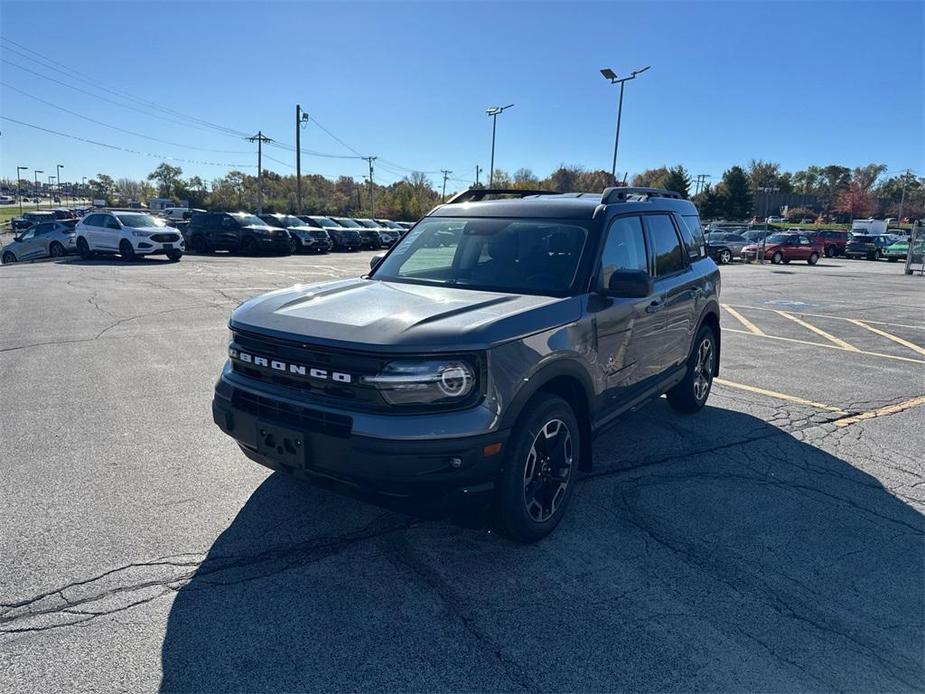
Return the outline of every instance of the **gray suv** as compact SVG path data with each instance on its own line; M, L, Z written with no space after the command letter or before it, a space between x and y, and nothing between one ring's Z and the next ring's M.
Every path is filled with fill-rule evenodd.
M696 207L673 192L644 188L609 188L602 194L554 194L542 191L468 190L424 217L386 255L374 258L369 275L264 294L241 305L231 314L229 356L215 388L212 419L257 463L378 499L412 498L438 500L442 508L454 500L479 497L495 504L500 529L516 541L535 541L553 531L567 507L578 472L592 469L591 440L625 413L664 393L675 410L690 414L704 407L720 363L719 270L707 254Z

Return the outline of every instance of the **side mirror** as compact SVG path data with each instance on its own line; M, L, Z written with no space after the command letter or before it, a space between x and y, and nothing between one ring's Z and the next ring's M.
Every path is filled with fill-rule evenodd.
M637 270L620 270L612 273L607 287L603 293L607 296L622 298L641 298L646 297L654 293L654 283L648 272Z
M384 258L384 254L378 254L371 257L369 264L370 270L374 270L382 260Z

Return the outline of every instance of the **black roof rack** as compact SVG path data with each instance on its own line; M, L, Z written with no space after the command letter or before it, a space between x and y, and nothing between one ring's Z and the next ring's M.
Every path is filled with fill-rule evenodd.
M640 187L607 187L601 195L601 204L608 204L627 200L630 197L657 197L679 199L683 197L678 193L664 189Z
M475 201L479 201L490 195L508 195L520 198L536 195L560 195L557 191L541 190L477 188L460 192L452 198L445 204L451 204Z

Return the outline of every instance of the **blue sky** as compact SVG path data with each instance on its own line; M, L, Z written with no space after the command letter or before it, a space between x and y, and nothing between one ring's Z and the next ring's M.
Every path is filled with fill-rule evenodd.
M626 87L618 170L632 173L657 165L683 163L692 172L720 176L729 165L763 157L793 171L812 163L858 166L872 161L925 174L924 3L912 2L461 3L97 3L5 2L0 3L0 34L112 90L103 92L39 61L16 45L0 41L0 115L127 149L222 165L172 162L210 181L236 165L256 166L253 144L187 119L187 115L243 133L261 131L283 143L293 144L296 103L358 153L377 155L376 181L396 181L410 168L427 171L451 168L458 188L489 164L491 123L483 110L493 104L517 104L499 118L496 165L509 171L524 166L543 176L562 163L610 169L618 92L597 71L608 65L621 74L649 64L653 68ZM53 173L56 163L65 164L62 181L104 172L141 179L162 160L75 141L0 120L0 176L13 179L17 163ZM303 173L364 175L365 161L303 156ZM352 157L352 151L312 124L302 131L302 148ZM22 95L22 91L101 122L178 144L153 142L99 125ZM266 153L290 166L265 160L266 168L292 173L294 153L268 146ZM139 110L131 110L28 73L10 62ZM127 93L181 112L183 117L121 98Z

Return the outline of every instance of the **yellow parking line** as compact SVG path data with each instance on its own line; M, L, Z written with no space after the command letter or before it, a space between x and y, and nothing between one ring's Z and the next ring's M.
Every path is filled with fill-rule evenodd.
M854 319L850 319L850 322L869 331L882 336L906 347L920 354L925 355L925 348L908 341L904 339L868 325L864 322Z
M728 387L755 393L769 397L828 411L842 415L848 415L847 411L837 407L820 403L802 398L744 384L728 381L724 379L715 378L714 383Z
M721 304L722 307L735 318L752 333L756 335L763 336L766 334L750 321L743 316L738 311L725 304Z
M857 348L825 331L786 312L775 309L775 313L792 321L812 331L844 349L850 351L859 351Z
M758 335L748 331L729 328L724 328L722 332L727 332L753 336L758 336L767 339L783 341L836 350L841 351L851 351L835 345L815 342L800 339L766 335ZM920 364L925 364L925 360L916 359L894 355L860 350L856 350L851 353L862 355L872 356Z
M847 426L862 421L899 412L920 405L925 404L925 396L921 396L893 405L883 407L856 415L835 421L836 426L841 427Z

